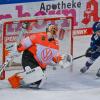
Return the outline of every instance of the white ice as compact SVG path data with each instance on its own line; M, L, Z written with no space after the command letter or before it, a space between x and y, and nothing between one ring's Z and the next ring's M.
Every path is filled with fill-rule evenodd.
M47 72L47 80L42 89L37 90L35 89L28 89L30 88L24 89L14 89L10 88L9 84L8 84L7 80L1 81L0 82L0 100L99 100L100 96L100 79L96 79L96 77L95 75L97 71L100 66L99 67L100 61L99 63L100 59L99 59L91 66L90 70L85 73L86 74L81 74L79 71L81 67L83 67L87 59L88 58L83 57L83 58L78 59L73 62L73 72L70 72L70 68L62 69L58 68L56 71L50 69L52 68L48 68L46 74ZM90 37L88 36L79 37L81 36L74 38L74 57L84 54L85 50L88 48L90 40ZM15 72L13 71L9 71L8 73L7 71L7 76L9 76Z

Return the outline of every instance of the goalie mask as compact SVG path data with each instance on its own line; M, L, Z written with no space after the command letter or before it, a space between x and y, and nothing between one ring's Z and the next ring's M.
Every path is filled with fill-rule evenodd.
M56 35L56 34L58 30L57 26L55 25L49 25L47 29L47 31L54 35Z
M49 40L50 38L50 40L55 38L56 36L57 38L58 27L55 25L49 25L47 29L46 29L48 37Z

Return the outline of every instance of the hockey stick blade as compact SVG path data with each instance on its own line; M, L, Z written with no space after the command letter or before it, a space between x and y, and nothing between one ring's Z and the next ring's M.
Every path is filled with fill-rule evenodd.
M2 73L7 67L9 67L9 63L12 61L14 57L19 57L21 55L19 54L14 52L13 56L7 61L3 63L0 67L0 77Z

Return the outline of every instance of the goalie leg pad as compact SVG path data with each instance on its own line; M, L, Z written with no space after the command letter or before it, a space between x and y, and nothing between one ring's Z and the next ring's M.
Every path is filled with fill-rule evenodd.
M40 67L37 67L32 69L29 67L25 67L27 68L25 72L24 73L20 73L20 75L23 79L21 80L25 83L24 84L28 85L26 84L30 84L38 81L44 78L45 77L44 73Z
M25 72L17 73L12 76L8 78L8 80L12 88L21 88L19 87L27 85L33 83L34 83L38 81L43 79L45 76L45 75L40 67L37 67L32 69L28 66L25 68L27 68Z

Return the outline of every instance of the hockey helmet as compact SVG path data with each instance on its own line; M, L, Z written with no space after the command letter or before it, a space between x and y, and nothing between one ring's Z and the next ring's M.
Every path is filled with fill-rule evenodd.
M54 25L50 24L47 29L47 32L49 32L55 35L57 33L58 29L57 25Z
M100 30L100 22L95 22L93 25L93 31L96 32Z

